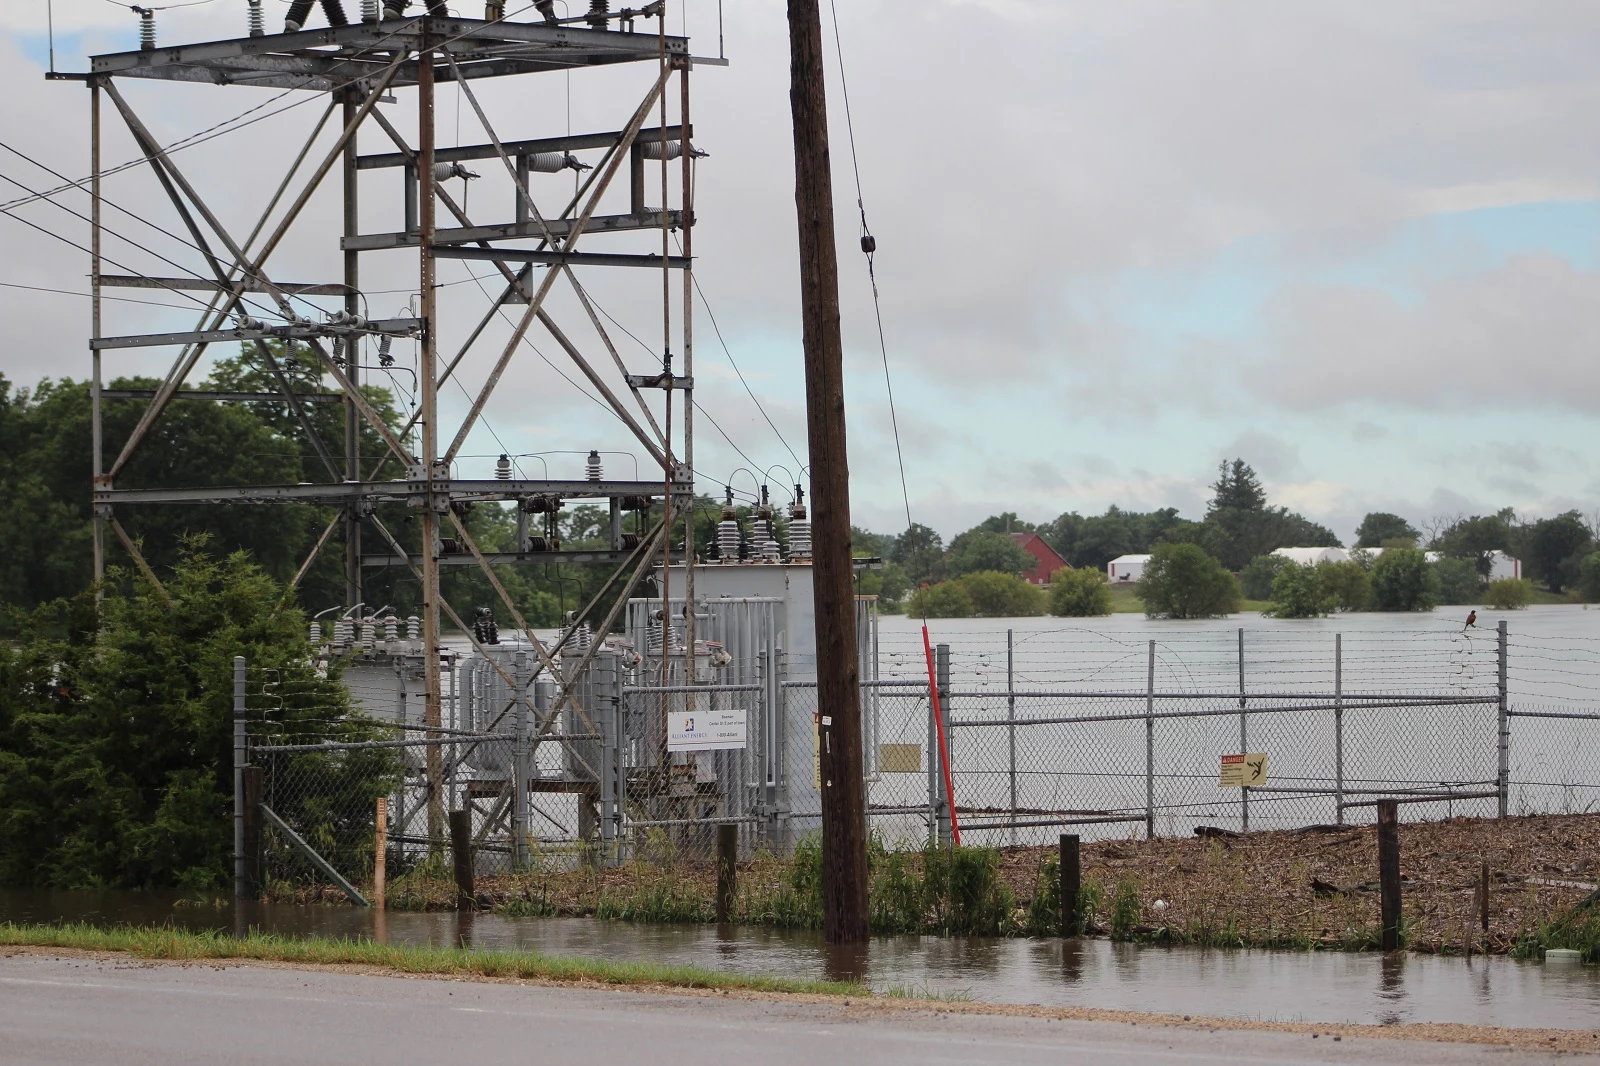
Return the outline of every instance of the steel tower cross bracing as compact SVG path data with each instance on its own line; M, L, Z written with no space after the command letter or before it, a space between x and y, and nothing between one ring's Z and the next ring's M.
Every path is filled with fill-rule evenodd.
M552 658L563 649L539 642L491 566L510 563L609 563L617 569L576 618L608 624L658 559L674 557L665 523L622 535L618 509L660 499L667 513L687 513L693 498L692 179L689 73L694 65L726 62L691 56L687 39L665 34L665 5L654 5L655 32L632 32L651 9L528 22L423 16L94 56L84 80L91 91L91 388L95 577L103 577L108 529L159 590L159 582L117 516L128 507L155 505L311 503L338 508L292 579L296 585L337 531L343 532L346 599L363 600L362 573L373 566L403 566L416 576L422 588L427 725L440 726L439 634L441 613L477 645L459 611L439 595L441 566L478 566L536 652L535 669L563 679ZM318 122L247 237L237 239L186 175L116 87L129 78L326 92L339 132L329 146ZM579 480L452 477L452 464L535 324L552 338L656 466L660 476ZM119 477L174 402L283 402L317 451L327 479L302 484L118 488ZM200 258L191 278L108 273L101 249L103 112L107 100L120 116ZM501 136L473 85L481 80L622 64L656 65L655 77L625 123L603 132L514 140ZM551 501L610 501L611 541L607 550L541 551L519 536L516 552L484 553L460 516L473 503ZM629 372L578 273L603 268L656 270L662 275L662 362L643 374ZM312 195L337 172L343 194L339 281L283 282L271 276L268 260L286 244ZM420 404L408 422L391 425L361 392L361 344L401 336L420 342ZM109 285L209 294L192 331L106 336L101 296ZM421 307L417 317L364 318L361 256L416 249ZM481 319L458 340L441 319L437 302L439 260L486 262L505 282ZM278 389L255 394L183 388L212 344L248 344ZM474 159L505 170L515 189L511 219L472 219L438 172ZM171 366L155 391L107 390L102 381L104 351L155 346L177 350ZM457 426L439 422L438 387L464 376L468 359L488 347L488 326L508 309L516 321L508 341L489 350L491 365ZM454 83L487 133L487 143L437 147L434 98L438 83ZM389 173L404 181L404 219L374 233L360 229L361 185ZM337 386L337 393L297 391L268 341L302 346ZM574 194L553 213L537 202L529 174L548 169L553 158L584 175ZM107 457L102 402L110 398L149 400L131 434ZM404 503L422 513L421 550L408 550L372 511L378 503ZM375 105L408 87L417 93L418 126L413 144ZM331 447L319 434L308 405L331 401L344 404L343 440ZM610 235L660 231L662 252L588 250ZM546 303L555 287L571 288L588 321L564 330ZM659 159L661 206L647 207L647 170ZM375 127L385 151L361 154L358 133ZM315 318L314 296L342 297L342 308ZM383 441L381 458L361 455L363 429ZM568 706L587 717L573 693L562 689L550 716ZM678 160L678 205L668 202L670 161ZM682 273L681 303L674 323L670 275ZM667 120L670 83L678 82L679 120ZM670 415L676 391L682 414L674 440ZM628 184L626 211L606 194ZM592 166L579 166L574 152L600 152ZM679 255L668 246L673 231L682 235ZM693 557L692 521L682 551ZM599 607L615 598L603 623Z

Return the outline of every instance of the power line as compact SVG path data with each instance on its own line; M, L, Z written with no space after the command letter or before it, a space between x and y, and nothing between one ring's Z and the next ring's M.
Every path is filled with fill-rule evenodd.
M69 290L27 285L18 283L0 282L0 287L75 296L92 299L94 294ZM106 296L102 295L101 299L181 310L190 310L188 306L122 297Z
M850 150L860 221L860 243L867 260L876 324L887 394L908 530L912 524L903 450L898 429L898 422L884 332L874 261L876 242L867 223L849 95L835 0L829 0L831 19L833 26Z
M283 90L266 100L231 117L161 148L161 154L170 154L208 141L293 109L321 97L317 94L305 96L283 107L228 129L223 128L295 92L298 87ZM51 197L61 192L81 187L93 179L91 175L55 188L10 202L0 203L0 210ZM344 58L345 62L378 52L384 42L399 36L400 29L396 28L372 43ZM100 172L102 178L136 167L151 160L153 155L142 155ZM328 92L336 92L369 79L368 73L331 86ZM499 18L503 22L533 9L536 5L531 3ZM443 48L469 35L466 31L439 43L436 47Z
M698 276L691 272L691 281L729 363L734 370L741 384L762 416L799 468L803 475L809 468L808 464L800 459L776 425L754 393L733 356L699 281ZM674 234L674 241L682 251L681 241Z
M589 300L600 312L606 318L632 340L643 348L653 356L655 353L647 344L607 311L603 305L598 302L588 290L584 289L583 293ZM761 466L748 456L732 439L703 405L698 400L694 400L695 410L704 415L723 438L745 461L755 468ZM756 401L756 405L759 411L760 407L759 401ZM778 434L780 441L783 441L781 434ZM701 299L704 304L704 297L702 293ZM751 395L752 400L755 400L754 394ZM735 366L736 373L739 370L735 364ZM795 456L797 464L800 461ZM713 325L715 329L715 322L713 318ZM790 453L793 458L793 453L791 449ZM770 426L771 420L767 419ZM733 362L730 356L730 364ZM784 442L786 448L788 447L786 442ZM766 416L764 410L762 415ZM698 282L695 287L698 289ZM805 468L802 465L802 472ZM776 427L774 426L774 430L776 433ZM709 315L709 306L707 309ZM748 384L746 387L748 393ZM742 374L741 381L743 381ZM726 345L724 347L726 351Z

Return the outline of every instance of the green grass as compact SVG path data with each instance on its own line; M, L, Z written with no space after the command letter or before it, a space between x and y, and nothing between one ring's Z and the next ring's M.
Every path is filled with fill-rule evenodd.
M381 944L370 940L316 938L294 939L255 934L240 938L216 932L191 932L168 927L120 927L107 929L81 923L55 925L7 923L0 924L0 946L25 946L126 953L142 958L176 960L253 959L312 966L342 964L368 965L407 973L600 982L618 985L662 985L671 987L852 996L870 996L867 986L854 982L809 980L723 972L692 966L620 962L529 953Z

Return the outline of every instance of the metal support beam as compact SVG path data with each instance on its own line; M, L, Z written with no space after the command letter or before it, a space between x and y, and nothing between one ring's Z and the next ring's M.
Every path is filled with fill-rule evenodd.
M250 402L264 402L285 403L285 396L281 393L263 393L183 390L173 393L169 398L173 400L227 402L245 403ZM153 399L157 390L144 389L101 389L100 393L101 399ZM298 393L294 394L301 403L343 403L343 395L334 393Z
M270 290L257 280L236 280L225 286L214 280L202 278L182 278L101 274L101 285L114 287L189 291L239 291L264 294ZM273 288L288 295L301 296L336 296L345 294L346 290L344 284L292 283L274 283Z
M623 139L624 131L604 132L506 141L501 144L489 143L435 149L435 162L461 161L494 158L503 150L513 155L521 156L613 147ZM357 166L361 169L395 168L409 165L410 157L404 152L360 155ZM635 136L645 141L660 139L663 135L672 140L680 140L684 132L681 124L665 128L641 128Z

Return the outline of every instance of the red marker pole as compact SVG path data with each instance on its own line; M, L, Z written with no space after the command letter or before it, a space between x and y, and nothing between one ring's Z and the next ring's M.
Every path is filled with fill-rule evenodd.
M961 843L960 830L956 811L944 719L941 708L933 654L928 628L925 624L922 629L929 682L931 709L934 719L947 802L950 816L953 842L958 847Z

